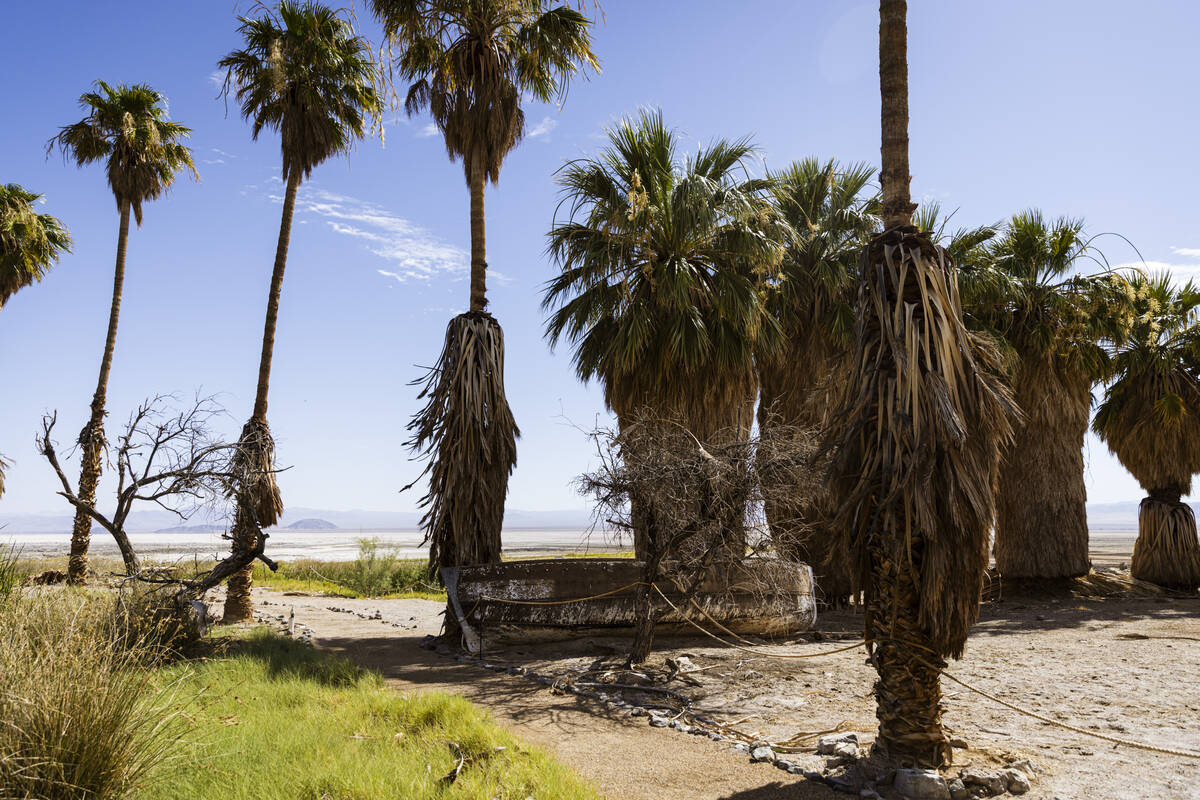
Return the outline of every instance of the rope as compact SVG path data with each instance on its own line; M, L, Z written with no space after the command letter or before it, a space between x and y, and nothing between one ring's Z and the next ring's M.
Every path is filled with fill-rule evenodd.
M1059 721L1020 707L967 683L943 670L942 675L967 689L1020 714L1036 719L1042 722L1080 734L1124 746L1164 754L1200 760L1200 753L1156 746L1092 731Z
M476 605L483 600L518 605L544 606L567 605L602 598L623 592L639 586L654 586L643 581L637 581L627 585L605 592L587 597L553 601L517 600L481 595L477 601Z

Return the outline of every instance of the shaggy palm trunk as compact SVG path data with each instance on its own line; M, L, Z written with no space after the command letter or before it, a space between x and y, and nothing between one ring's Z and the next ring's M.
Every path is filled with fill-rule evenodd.
M293 170L288 178L265 319L255 403L252 416L243 429L235 461L239 473L234 524L231 533L234 551L254 549L263 528L275 525L284 510L274 475L274 444L266 420L271 367L281 291L286 266L295 202L301 179L299 170ZM253 564L249 564L229 577L223 619L227 622L248 621L252 615L251 589Z
M1180 501L1181 492L1176 486L1153 491L1141 502L1139 510L1139 534L1132 553L1131 569L1132 577L1169 588L1186 592L1195 592L1200 585L1200 549L1194 512L1189 506Z
M786 357L759 367L761 385L758 418L761 442L768 452L773 442L778 441L786 448L788 437L806 435L810 430L823 431L828 427L833 402L844 381L840 356L819 333L791 335ZM837 554L836 534L830 523L838 504L827 489L814 493L773 484L764 494L764 512L777 555L783 559L805 563L812 567L818 601L832 607L845 604L853 591L850 565ZM764 482L774 481L771 470L760 468Z
M1015 397L1026 418L1005 455L998 486L998 508L995 541L995 557L998 571L1007 579L1064 579L1086 574L1090 570L1083 453L1091 400L1090 381L1077 372L1039 361L1023 363Z
M78 440L81 450L81 474L77 493L80 500L90 506L94 506L97 486L102 472L102 460L106 442L103 425L108 380L114 355L123 285L131 208L127 202L121 208L117 251L115 264L113 289L106 341L96 388L91 404L89 420L82 430ZM81 585L86 579L92 518L83 509L77 509L74 521L68 564L68 582Z

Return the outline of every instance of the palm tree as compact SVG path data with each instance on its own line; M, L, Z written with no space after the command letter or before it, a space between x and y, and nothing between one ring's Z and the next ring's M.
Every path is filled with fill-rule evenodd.
M573 344L576 372L584 382L596 378L602 383L606 403L623 429L647 413L681 422L701 442L728 435L744 438L750 433L757 387L754 365L755 351L773 354L781 342L778 322L768 313L760 286L782 255L782 245L763 228L769 212L765 194L769 181L747 177L744 164L756 152L748 140L717 140L686 159L680 158L678 136L664 125L661 111L644 111L634 120L627 119L607 131L609 146L597 156L569 162L558 175L570 216L551 230L549 250L562 269L545 287L544 307L554 309L546 329L552 347L564 336ZM635 521L635 550L644 555L650 533Z
M234 93L244 119L250 122L255 141L265 128L279 132L285 193L267 304L254 408L243 430L234 461L240 475L236 496L233 547L249 550L262 546L263 528L276 524L283 508L275 477L274 444L267 421L269 383L281 290L287 258L295 202L302 180L327 159L348 152L367 130L370 118L377 118L383 107L376 89L377 73L368 45L345 16L318 3L283 1L274 12L264 7L258 17L238 17L244 48L232 52L218 62L225 73L224 93ZM230 622L250 619L251 566L246 566L229 578L224 618Z
M1172 287L1169 275L1150 276L1134 275L1129 282L1137 314L1127 341L1113 352L1113 378L1097 411L1092 428L1148 493L1139 508L1139 532L1131 563L1133 577L1193 593L1200 584L1200 550L1194 513L1180 498L1191 492L1192 476L1200 471L1200 329L1196 324L1196 310L1200 303L1200 291L1190 282L1179 288Z
M430 547L430 565L436 567L497 561L508 480L515 463L518 430L506 400L503 379L503 334L497 321L487 312L484 196L487 180L497 184L504 159L526 133L523 95L544 103L563 101L573 75L599 65L591 49L590 21L576 10L541 0L370 0L391 44L400 50L395 64L401 78L409 84L404 107L410 115L427 109L442 134L450 160L461 159L470 196L471 269L469 311L450 321L438 366L431 370L423 394L428 403L410 422L413 449L431 456L428 467L430 487L421 504L427 509L422 521Z
M1031 210L1014 215L986 248L986 258L964 269L964 289L972 318L1000 339L1008 352L1016 401L1026 416L1005 456L999 479L995 553L998 570L1007 578L1058 579L1086 574L1089 568L1083 447L1089 419L1092 385L1106 375L1110 363L1103 340L1119 336L1112 280L1107 276L1085 276L1074 274L1080 262L1093 257L1093 246L1084 233L1082 221L1064 218L1049 222L1039 211Z
M769 448L776 440L826 428L833 401L840 389L839 378L844 375L839 366L853 337L853 285L858 256L865 242L877 231L879 204L877 192L870 188L876 170L862 162L843 166L832 160L823 163L809 157L772 176L771 201L787 224L786 250L778 276L767 285L768 306L785 333L785 346L774 354L760 353L756 364L761 385L758 419L763 445ZM765 510L776 552L782 557L809 563L814 569L817 587L823 601L834 605L849 597L851 581L847 564L831 560L833 537L826 521L836 501L828 497L811 497L799 492L769 492ZM763 476L770 481L769 468Z
M56 146L79 167L99 161L105 162L109 186L113 192L120 218L113 289L106 340L90 416L79 437L82 465L78 496L86 504L94 504L106 441L103 427L108 379L113 360L124 277L130 215L140 227L143 221L142 204L164 195L180 171L185 168L198 178L190 150L183 143L192 130L167 119L166 98L146 84L112 86L97 80L96 91L83 94L79 103L88 115L78 122L64 127L50 140L48 151ZM82 508L75 515L67 577L74 584L86 580L87 556L92 519Z
M43 199L41 195L27 191L15 183L0 185L0 311L15 292L40 280L71 248L70 234L60 220L50 215L37 213L36 204ZM0 497L4 492L4 468L8 463L0 456Z
M949 764L951 751L941 720L939 676L947 657L961 656L969 627L977 616L993 513L992 486L999 461L999 448L1010 432L1011 399L992 374L995 351L964 326L953 261L911 222L913 209L908 189L906 0L880 0L880 74L882 105L882 176L884 231L863 249L858 288L856 338L846 386L831 441L837 445L831 474L835 496L844 499L837 521L865 598L865 632L878 678L874 688L880 729L875 748L886 760L911 766L937 768Z

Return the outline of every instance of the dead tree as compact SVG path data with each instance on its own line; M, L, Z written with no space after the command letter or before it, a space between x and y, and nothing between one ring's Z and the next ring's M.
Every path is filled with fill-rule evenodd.
M43 429L36 439L37 448L54 470L63 489L57 493L111 534L121 553L127 576L148 582L177 585L176 599L196 598L257 558L274 571L278 566L263 554L267 534L257 527L257 538L241 547L235 540L230 555L206 572L189 579L165 578L145 572L124 528L130 514L138 503L152 503L186 520L202 508L212 508L233 493L240 477L232 457L239 445L221 440L212 430L212 421L225 413L212 397L197 398L190 408L177 412L169 410L171 396L157 396L144 401L130 416L113 455L118 481L115 508L109 516L79 498L63 469L51 435L57 419L56 412L43 417Z
M819 491L820 481L812 460L817 450L812 432L798 431L788 437L789 445L762 450L757 438L719 435L707 442L699 441L681 422L646 412L619 432L605 429L592 432L601 465L578 480L580 492L595 499L597 519L610 526L633 530L632 509L637 508L636 526L645 531L644 566L638 593L638 618L628 661L639 664L649 656L656 622L671 610L652 587L663 581L679 592L675 605L687 604L710 574L730 575L744 568L744 562L770 545L762 515L763 501L782 491ZM729 536L730 531L758 533L757 537ZM747 542L746 547L730 548L730 541Z

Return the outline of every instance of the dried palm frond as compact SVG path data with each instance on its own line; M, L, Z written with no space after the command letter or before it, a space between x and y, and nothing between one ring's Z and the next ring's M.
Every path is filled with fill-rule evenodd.
M243 428L238 445L232 457L231 470L235 477L234 490L238 498L239 507L244 507L258 527L270 527L277 523L283 512L283 505L276 478L275 455L275 445L266 420L262 418L252 417Z
M408 446L430 459L424 474L429 474L429 490L420 503L426 510L421 522L430 551L430 567L490 563L500 559L502 524L509 477L516 462L516 438L520 435L506 400L503 383L504 361L503 333L495 318L484 312L468 312L452 319L447 328L444 347L437 366L430 370L420 397L427 402L407 426L413 434Z
M987 544L994 511L993 491L1001 446L1011 438L1011 419L1017 412L1008 391L995 377L998 355L988 342L964 328L955 272L948 255L912 226L895 227L874 239L862 253L858 299L858 332L846 389L826 446L836 446L830 477L833 493L844 500L836 519L841 541L865 598L865 625L879 679L875 687L881 749L898 759L936 767L949 762L950 749L942 728L938 675L947 656L961 657L969 627L976 619L988 559Z
M987 543L994 510L993 485L999 463L998 448L1011 439L1011 420L1017 412L1007 388L996 378L996 352L984 339L964 328L953 267L944 251L909 227L881 234L864 252L859 297L860 324L848 390L836 419L833 482L845 490L839 521L846 549L855 556L860 582L868 584L875 543L915 578L920 623L940 654L960 656L969 626L975 619L987 556Z
M1178 496L1171 498L1150 496L1142 500L1139 509L1139 534L1135 543L1130 566L1134 578L1172 589L1194 592L1200 584L1200 549L1194 512L1188 505L1179 502Z
M7 467L11 466L11 462L8 461L0 455L0 497L3 497L5 490L5 471Z

